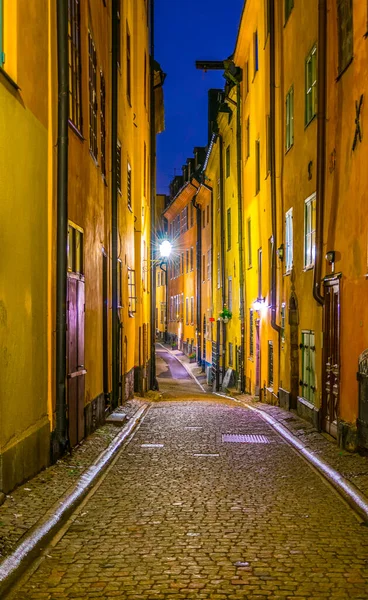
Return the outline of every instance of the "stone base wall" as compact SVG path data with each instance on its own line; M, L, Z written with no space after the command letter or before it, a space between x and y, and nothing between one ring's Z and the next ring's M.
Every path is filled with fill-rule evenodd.
M85 422L85 438L93 432L105 422L105 401L104 394L102 393L93 400L93 401L86 405L84 410Z
M297 413L298 415L314 425L315 428L320 432L320 410L303 398L299 397L297 399Z
M278 391L279 397L279 406L285 410L290 410L291 406L291 395L289 391L282 389L284 388L279 388L279 393Z
M354 452L357 451L359 445L363 446L359 444L358 433L358 429L355 424L346 422L339 420L338 423L338 443L339 447L350 452Z
M0 454L0 492L7 494L16 487L36 474L50 464L50 425L48 420L35 431L28 436L22 439L11 447Z

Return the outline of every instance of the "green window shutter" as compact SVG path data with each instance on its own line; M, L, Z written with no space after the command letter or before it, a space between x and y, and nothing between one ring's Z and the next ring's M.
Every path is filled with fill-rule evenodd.
M3 21L3 0L0 0L0 67L4 67L3 66L5 62L5 57L3 41L3 26L4 28Z

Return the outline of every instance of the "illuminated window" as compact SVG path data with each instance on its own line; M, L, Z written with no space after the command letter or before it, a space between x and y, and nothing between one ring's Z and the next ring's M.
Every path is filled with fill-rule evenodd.
M314 194L305 200L305 206L304 233L304 268L309 268L314 265L315 257L315 247L316 225L316 194Z
M305 123L307 126L316 114L317 102L317 46L315 45L307 57L305 64Z
M69 119L78 130L82 133L82 116L81 93L81 65L80 22L80 4L79 0L68 0L68 51L69 73Z
M97 134L97 116L98 112L97 91L97 57L95 45L90 30L88 33L89 61L89 148L92 155L96 160L98 155Z

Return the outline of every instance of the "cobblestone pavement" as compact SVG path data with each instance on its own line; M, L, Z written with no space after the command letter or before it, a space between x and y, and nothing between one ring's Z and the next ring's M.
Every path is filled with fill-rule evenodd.
M70 453L56 463L16 489L5 498L5 502L0 507L0 564L5 557L11 553L22 538L37 522L79 478L83 473L93 462L109 445L115 437L122 430L118 426L111 424L105 424L92 434ZM121 408L129 419L143 403L138 398L128 402Z
M141 600L209 599L213 600L258 599L368 599L368 529L360 524L354 514L309 465L301 458L256 414L232 402L204 400L193 401L159 402L152 405L130 443L122 452L102 483L56 546L49 548L38 569L15 595L16 600L113 598ZM222 434L264 435L263 443L231 443L223 441Z

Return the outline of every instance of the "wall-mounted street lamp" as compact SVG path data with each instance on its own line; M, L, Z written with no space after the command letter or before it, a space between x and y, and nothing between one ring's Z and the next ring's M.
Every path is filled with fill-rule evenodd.
M169 258L171 254L172 250L172 245L170 241L169 240L165 240L161 242L159 246L160 254L161 258Z

